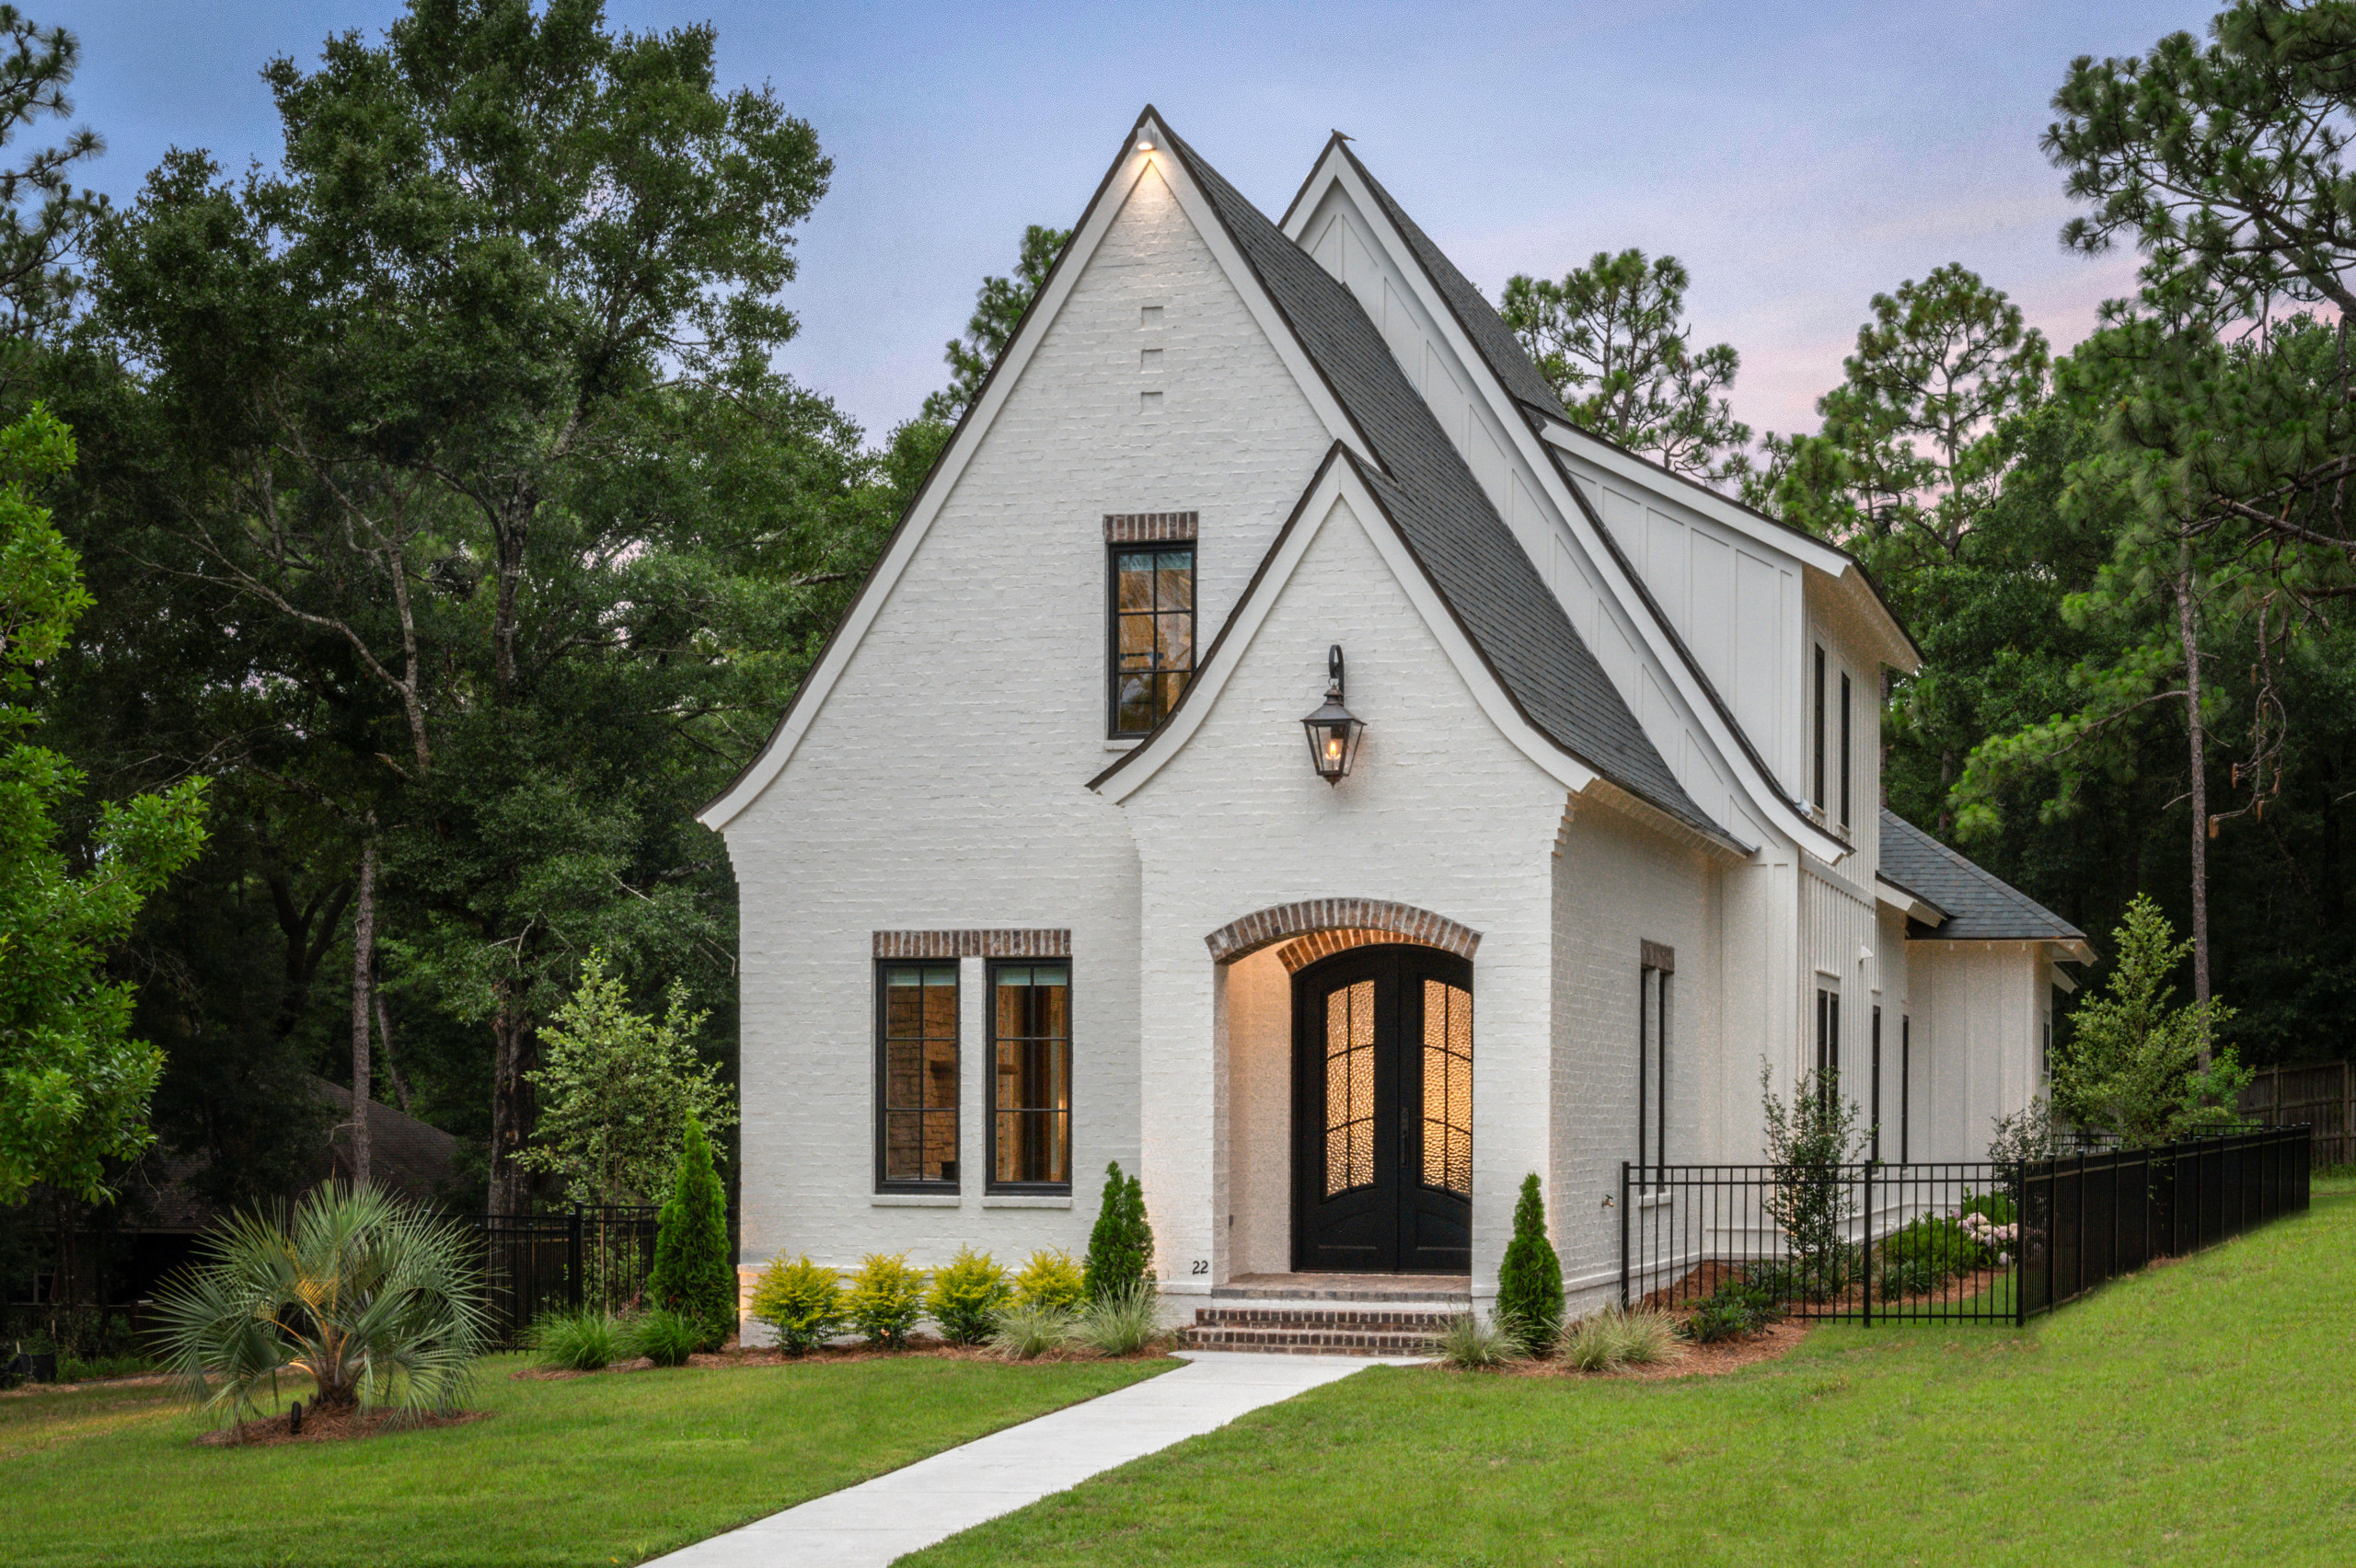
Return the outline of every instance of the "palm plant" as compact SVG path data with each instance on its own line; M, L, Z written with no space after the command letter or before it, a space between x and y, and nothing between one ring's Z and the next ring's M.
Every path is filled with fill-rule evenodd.
M259 1391L283 1372L306 1374L315 1381L318 1408L388 1405L404 1413L454 1409L487 1344L488 1324L480 1274L462 1230L417 1206L371 1188L329 1183L314 1190L293 1207L237 1216L207 1241L200 1265L176 1279L158 1297L159 1347L165 1359L210 1410L257 1413Z

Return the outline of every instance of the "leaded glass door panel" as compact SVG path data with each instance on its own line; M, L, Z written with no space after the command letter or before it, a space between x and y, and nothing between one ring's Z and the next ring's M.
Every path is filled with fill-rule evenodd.
M1470 1268L1472 1027L1470 963L1435 950L1403 945L1359 948L1304 969L1294 977L1295 1065L1293 1267L1301 1271L1464 1273Z

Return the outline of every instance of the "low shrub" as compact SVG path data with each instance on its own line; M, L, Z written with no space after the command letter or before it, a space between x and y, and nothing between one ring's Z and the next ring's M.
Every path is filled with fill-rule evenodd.
M1043 1250L1034 1251L1013 1281L1016 1298L1023 1304L1069 1310L1078 1308L1087 1296L1082 1268L1068 1253L1055 1250Z
M908 1334L923 1314L927 1273L909 1266L905 1254L870 1253L851 1277L845 1299L845 1318L873 1347L905 1349Z
M1975 1215L1982 1216L1994 1226L2014 1225L2017 1217L2014 1202L2010 1195L2000 1191L1970 1195L1958 1213L1958 1220Z
M1160 1343L1167 1335L1159 1320L1159 1298L1151 1279L1140 1279L1089 1303L1070 1325L1072 1339L1106 1355L1123 1355L1139 1353Z
M707 1338L707 1324L698 1318L680 1311L658 1308L645 1311L629 1321L625 1336L626 1348L632 1354L649 1358L658 1368L685 1366L690 1355L702 1349Z
M584 1309L546 1313L532 1325L527 1344L537 1364L545 1368L581 1371L599 1371L625 1355L625 1325L603 1309Z
M1526 1359L1521 1327L1509 1317L1481 1317L1467 1311L1445 1319L1435 1337L1434 1346L1443 1362L1463 1370L1496 1369Z
M977 1253L969 1246L961 1248L950 1264L937 1273L926 1299L927 1309L947 1343L963 1345L980 1343L990 1336L996 1313L1012 1298L1012 1288L1007 1272L987 1254Z
M1949 1275L1979 1266L1982 1257L1982 1250L1958 1220L1938 1216L1922 1216L1886 1238L1881 1244L1881 1258L1885 1274L1892 1269L1930 1272L1933 1286Z
M1655 1365L1679 1358L1684 1352L1677 1342L1679 1326L1669 1315L1653 1309L1623 1309L1611 1307L1565 1325L1558 1342L1563 1359L1575 1369L1589 1372L1611 1371L1623 1366Z
M844 1323L844 1297L837 1272L814 1263L804 1254L790 1262L780 1255L772 1259L756 1279L748 1308L748 1315L775 1328L780 1348L789 1355L801 1355L824 1343Z
M1780 1315L1780 1299L1761 1285L1729 1280L1694 1308L1684 1323L1685 1336L1702 1344L1754 1337Z
M988 1343L1001 1357L1011 1360L1032 1359L1069 1344L1074 1325L1071 1311L1067 1308L1040 1302L1016 1301L995 1314Z
M1889 1301L1930 1295L1938 1290L1948 1276L1926 1260L1918 1258L1901 1258L1894 1261L1886 1259L1880 1276L1880 1296L1883 1300Z

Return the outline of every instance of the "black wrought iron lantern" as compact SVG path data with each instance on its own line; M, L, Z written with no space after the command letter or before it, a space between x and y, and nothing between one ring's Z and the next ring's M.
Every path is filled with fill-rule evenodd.
M1331 785L1335 785L1351 771L1366 725L1344 706L1344 660L1341 647L1334 644L1329 652L1329 687L1323 706L1302 720L1315 771Z

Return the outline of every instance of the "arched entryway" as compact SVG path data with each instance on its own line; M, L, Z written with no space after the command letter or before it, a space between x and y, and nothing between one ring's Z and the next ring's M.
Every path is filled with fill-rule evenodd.
M1362 942L1295 968L1292 976L1292 1267L1298 1272L1465 1274L1470 1266L1472 1168L1472 974L1470 959L1438 947L1393 942Z

